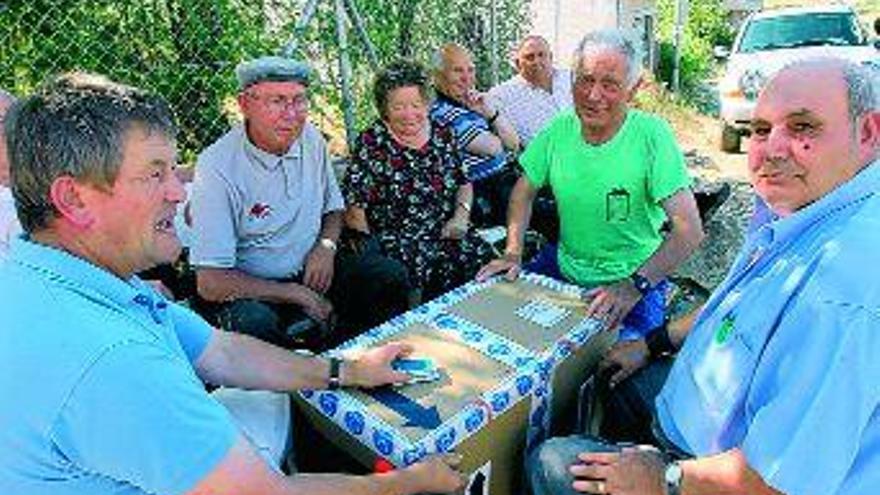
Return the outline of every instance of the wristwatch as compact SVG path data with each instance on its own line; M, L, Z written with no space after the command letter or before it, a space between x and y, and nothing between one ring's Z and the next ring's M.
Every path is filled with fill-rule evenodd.
M340 374L342 361L339 357L330 357L330 366L328 384L328 390L338 390L341 386L341 378Z
M336 242L329 238L320 238L319 243L321 246L326 248L333 252L337 252L337 246Z
M666 465L664 473L664 479L667 490L667 495L680 495L683 476L683 471L679 461L674 461Z
M652 285L648 279L637 272L634 272L630 277L636 289L644 296L652 289Z

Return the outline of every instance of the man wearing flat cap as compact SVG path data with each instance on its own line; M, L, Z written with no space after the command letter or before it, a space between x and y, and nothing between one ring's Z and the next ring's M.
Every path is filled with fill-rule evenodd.
M238 103L244 119L198 156L192 203L194 234L191 261L196 268L198 293L222 327L246 333L285 347L301 346L299 329L312 323L324 330L337 320L336 329L305 345L317 349L326 348L359 331L379 323L406 309L407 287L405 269L396 262L373 253L337 253L344 204L332 168L325 140L314 126L308 122L310 68L301 62L281 57L268 56L241 63L236 70L239 83Z

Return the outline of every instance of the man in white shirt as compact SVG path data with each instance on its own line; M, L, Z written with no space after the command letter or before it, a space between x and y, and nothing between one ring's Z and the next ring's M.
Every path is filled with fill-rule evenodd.
M568 70L553 68L553 56L549 44L541 35L529 35L522 40L516 52L514 60L518 74L489 90L489 97L497 102L497 107L512 121L523 145L527 144L547 122L559 112L572 106L571 75Z
M0 88L0 262L6 257L11 239L22 231L18 220L10 186L9 167L6 150L6 140L4 130L5 118L7 110L15 100L13 96Z

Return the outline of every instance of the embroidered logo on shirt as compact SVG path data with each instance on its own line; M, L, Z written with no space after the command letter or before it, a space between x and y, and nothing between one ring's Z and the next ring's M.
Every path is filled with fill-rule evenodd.
M715 334L715 343L721 345L727 342L733 333L734 328L734 317L727 315L729 316L724 317Z
M256 203L249 209L249 216L255 218L260 219L268 217L271 212L271 208L270 205L263 203Z

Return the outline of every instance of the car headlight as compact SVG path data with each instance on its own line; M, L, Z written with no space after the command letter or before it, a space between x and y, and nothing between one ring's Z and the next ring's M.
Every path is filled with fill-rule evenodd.
M755 100L763 87L767 81L766 77L760 70L754 69L744 71L739 80L739 86L741 89L744 96L750 100Z

